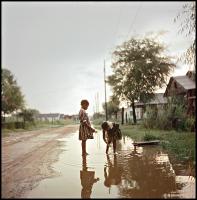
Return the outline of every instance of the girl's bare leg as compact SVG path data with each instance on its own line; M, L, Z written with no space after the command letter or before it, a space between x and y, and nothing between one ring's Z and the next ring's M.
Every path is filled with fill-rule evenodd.
M106 149L106 154L108 154L109 144L107 144Z
M82 155L88 155L88 153L86 151L86 140L82 140Z
M114 138L113 143L113 151L115 154L116 150L116 140Z
M108 152L111 141L108 141L107 143L106 150L106 154L108 154Z

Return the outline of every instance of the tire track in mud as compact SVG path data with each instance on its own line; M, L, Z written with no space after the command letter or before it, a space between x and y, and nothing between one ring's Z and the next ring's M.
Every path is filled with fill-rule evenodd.
M2 163L2 198L18 198L22 196L27 190L30 190L37 185L39 181L45 178L48 178L52 176L59 175L52 169L51 164L58 160L58 155L64 150L60 149L63 142L56 139L64 137L64 133L70 133L77 130L78 127L65 127L60 129L51 130L47 133L39 133L44 135L49 134L59 134L51 138L47 141L44 141L44 144L38 146L36 145L30 152L26 153L14 160L10 162L6 163ZM21 141L27 143L30 141L26 137L26 140ZM35 137L39 135L34 135ZM32 135L29 139L33 137ZM5 149L8 147L4 147ZM9 144L12 145L14 144Z

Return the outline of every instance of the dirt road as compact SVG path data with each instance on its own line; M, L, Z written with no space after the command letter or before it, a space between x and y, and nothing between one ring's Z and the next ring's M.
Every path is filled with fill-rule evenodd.
M10 136L2 138L2 198L18 198L22 196L27 190L31 190L40 180L56 175L56 172L49 166L58 159L58 155L63 151L59 147L63 144L59 139L64 137L69 133L74 132L78 129L78 125L67 126L59 128L54 128L32 131L20 133L11 134Z

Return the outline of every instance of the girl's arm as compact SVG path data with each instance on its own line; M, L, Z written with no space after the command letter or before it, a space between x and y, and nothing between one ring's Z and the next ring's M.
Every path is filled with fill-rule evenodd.
M94 132L96 132L96 130L94 129L88 124L86 119L85 118L85 114L82 110L79 116L80 120L80 121L82 124L88 127Z
M105 131L103 129L103 139L106 144L107 142L105 136Z

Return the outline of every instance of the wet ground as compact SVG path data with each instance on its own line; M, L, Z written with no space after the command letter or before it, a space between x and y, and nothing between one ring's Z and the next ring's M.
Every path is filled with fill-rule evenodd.
M134 148L132 139L125 137L118 142L117 149L118 154L114 155L112 152L112 147L110 147L109 155L105 155L105 143L103 142L101 132L96 133L93 140L87 140L87 151L90 155L82 157L81 154L81 143L78 139L78 132L75 131L60 138L55 139L62 144L57 147L61 150L57 157L57 160L51 164L51 168L55 173L51 176L40 180L36 186L22 194L21 198L195 198L196 194L195 187L195 177L186 175L188 169L180 164L175 164L171 163L167 154L163 152L159 146L147 146Z
M64 138L68 134L76 131L79 128L75 125L76 126L70 126L55 128L51 128L24 132L10 133L9 136L3 137L1 141L2 146L1 147L2 152L1 159L1 182L2 180L1 189L1 197L6 198L18 198L22 197L28 191L37 186L40 181L47 178L57 176L57 172L53 170L51 166L54 162L58 161L58 157L63 150L61 150L61 145L62 147L63 143L57 139Z

